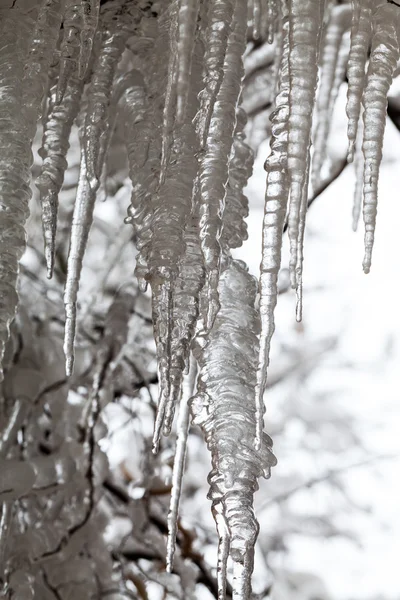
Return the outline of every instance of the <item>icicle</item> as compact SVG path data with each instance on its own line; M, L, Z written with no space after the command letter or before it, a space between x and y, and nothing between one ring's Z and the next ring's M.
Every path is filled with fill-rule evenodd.
M169 396L165 406L163 429L164 435L169 435L174 415L174 408L180 396L183 375L189 358L190 347L195 331L196 324L199 314L199 296L204 283L204 275L197 223L198 219L193 216L186 227L184 238L186 249L181 259L174 289L172 341L171 342L171 356L166 375L169 381Z
M256 448L260 447L263 428L263 418L264 410L263 396L265 391L271 339L275 328L274 315L278 292L277 284L281 260L281 252L283 228L286 214L289 192L289 182L287 165L289 104L289 20L285 13L282 24L283 34L283 48L280 73L279 93L276 100L276 108L271 115L272 133L270 142L271 153L265 164L265 169L267 173L267 181L263 230L263 244L260 283L260 305L261 327L260 344L256 391L256 422L257 426L255 442Z
M313 112L318 75L318 52L324 0L289 0L289 38L290 42L289 63L290 90L289 97L290 106L288 132L288 165L291 183L290 190L290 202L288 220L288 230L290 245L290 260L289 264L292 288L296 288L297 247L299 227L299 212L305 185L307 185L306 178L308 149L310 144Z
M94 38L96 31L98 22L100 5L100 0L82 0L82 10L83 20L81 33L80 37L81 41L79 61L79 78L83 79L86 73L91 55L92 51Z
M158 445L159 435L166 417L166 431L168 431L173 414L170 396L171 392L171 383L170 379L172 354L171 347L172 342L173 310L172 301L180 258L184 251L184 231L191 212L192 187L197 173L196 140L192 123L189 122L182 127L172 146L171 155L174 157L168 168L165 182L157 196L151 227L152 239L149 256L149 274L152 291L153 320L159 367L160 396L154 435L154 450ZM167 406L170 407L166 413Z
M2 362L4 347L9 335L9 325L14 316L17 303L16 284L18 269L18 262L25 250L25 233L24 226L28 213L28 204L31 193L29 185L30 179L30 166L32 161L31 144L35 131L50 62L54 49L56 37L53 31L44 40L43 26L47 17L40 11L41 19L35 31L33 21L26 15L16 9L0 9L0 94L1 98L0 115L1 126L0 133L0 209L0 294L1 298L0 325L0 363ZM33 44L32 54L28 57L28 44L31 40ZM54 15L48 15L50 24Z
M258 478L263 474L268 477L276 460L271 451L272 440L264 432L261 452L256 451L253 444L256 423L254 405L254 387L256 382L257 336L259 324L257 313L254 306L256 295L256 282L241 262L228 259L219 281L221 307L212 330L203 336L197 338L194 353L200 368L197 391L191 402L194 424L201 426L212 458L212 470L209 476L210 488L209 497L212 501L213 514L218 523L219 545L219 557L221 561L220 598L223 598L227 545L225 519L229 535L230 554L236 569L239 564L246 565L239 577L234 583L234 598L249 598L251 573L253 568L252 553L258 532L258 526L253 509L253 495L258 487Z
M260 36L261 22L261 0L253 0L253 39L258 40Z
M93 213L96 196L96 190L89 185L86 172L86 162L82 153L79 182L77 192L71 228L71 233L67 269L67 276L64 294L64 302L66 314L64 345L64 351L66 359L66 372L67 376L71 376L73 371L74 357L74 344L76 329L76 309L82 263L93 218Z
M354 164L355 178L356 179L353 199L352 218L352 227L354 232L358 230L358 225L361 212L363 189L363 178L364 164L361 146L361 142L358 137L356 145L355 158ZM358 127L362 138L363 132L363 124L361 117Z
M30 49L24 75L25 82L26 106L33 111L36 119L41 115L36 114L40 111L44 91L47 85L49 67L57 44L64 6L64 0L42 0L32 38L30 41Z
M274 40L274 35L276 26L276 22L278 17L278 4L277 0L267 0L267 40L269 44L272 44Z
M180 0L178 20L177 64L177 123L182 124L185 117L186 106L190 83L190 78L192 63L192 58L194 47L197 22L200 5L200 0Z
M174 125L175 109L177 98L178 57L177 52L178 13L178 4L179 0L173 0L168 11L169 13L168 17L170 21L169 34L169 53L168 70L166 86L165 99L163 110L163 125L162 130L160 184L163 184L165 180L166 170L169 162L172 142L172 134Z
M297 244L297 260L295 274L296 272L296 294L297 298L296 307L296 322L302 322L303 294L303 283L302 279L303 269L303 262L304 240L306 215L308 207L308 188L310 159L310 148L309 146L307 160L307 167L305 179L306 182L304 186L300 205L299 216L299 224Z
M244 0L238 0L235 10L234 21L234 27L229 39L224 66L224 77L216 100L209 130L205 152L199 171L200 193L200 237L207 277L206 282L206 309L207 313L204 318L207 329L211 328L219 307L218 294L218 284L221 248L219 240L221 231L228 176L228 169L234 131L236 123L236 109L241 90L241 84L244 73L242 58L245 46L246 24L246 5Z
M185 463L190 417L189 400L193 393L197 372L197 367L196 362L192 358L188 376L185 378L182 397L180 403L177 427L178 437L177 437L172 479L172 484L171 497L168 516L168 532L167 547L166 568L167 572L172 572L178 522L179 504L180 500Z
M137 25L139 18L135 13L131 15L127 10L120 15L121 7L111 5L110 7L106 4L101 18L102 30L102 42L94 60L92 76L87 94L88 102L84 126L83 143L87 174L90 183L93 187L97 187L101 174L101 141L106 134L109 121L109 111L112 93L113 78L125 47L125 43L129 36ZM118 20L113 22L114 12L118 13Z
M61 45L60 70L56 95L56 100L59 104L62 102L70 77L77 74L77 67L79 59L81 44L81 34L83 26L83 20L81 0L66 0L66 4L63 22L64 35Z
M53 273L55 250L55 240L57 224L58 202L58 195L61 189L67 164L66 156L69 148L69 138L72 126L78 113L83 89L83 81L73 76L68 82L62 103L57 103L55 98L56 88L50 92L49 108L43 135L42 148L38 151L43 161L40 174L36 181L36 185L40 192L40 197L42 208L42 221L45 244L45 255L47 267L47 275L50 279Z
M217 567L218 600L225 600L226 596L227 578L227 564L229 556L230 546L230 539L229 528L224 513L223 505L220 502L214 505L212 512L216 523L218 535Z
M205 48L204 67L205 71L204 88L200 95L200 106L199 111L196 117L196 126L202 148L206 145L208 131L210 124L211 117L225 71L224 63L228 40L230 34L235 4L235 0L211 0L208 6L207 21L207 27L205 33ZM243 15L243 27L246 22L246 19ZM244 0L237 0L237 4L241 4Z
M374 19L374 32L366 84L363 97L364 113L363 112L364 130L362 149L364 157L363 213L365 228L365 236L364 240L365 252L363 263L363 267L365 274L370 271L377 210L377 198L379 171L382 155L383 139L386 122L387 96L400 55L397 29L399 25L399 7L391 4L385 4L378 9Z
M326 158L326 150L332 114L338 91L337 83L340 85L346 66L348 51L347 47L343 50L343 34L350 28L351 10L350 5L337 5L332 10L330 20L327 26L322 54L320 83L317 97L316 110L317 125L314 140L314 152L311 176L313 189L317 189L320 182L320 172ZM339 59L342 54L342 60Z
M252 150L244 141L245 137L243 132L247 121L246 113L242 108L238 108L237 113L237 121L234 135L231 158L229 166L229 178L226 193L225 208L223 219L223 227L221 237L221 246L228 249L240 247L247 238L247 224L245 219L248 215L248 200L243 191L252 173L253 161L254 156Z
M365 85L365 67L371 40L372 30L372 0L352 0L353 8L353 17L351 31L351 44L347 69L348 85L346 111L348 118L348 138L349 142L348 153L348 161L352 162L354 155L354 148L357 136L357 128L359 120L363 90Z

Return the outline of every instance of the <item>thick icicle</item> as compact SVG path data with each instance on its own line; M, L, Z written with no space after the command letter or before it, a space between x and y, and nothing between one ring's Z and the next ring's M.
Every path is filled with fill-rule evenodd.
M64 345L64 351L66 359L66 372L67 376L72 375L74 362L74 344L76 328L77 299L83 259L93 218L93 213L97 190L92 188L87 180L86 165L82 152L79 180L74 209L71 231L67 270L67 276L64 294L64 302L66 315Z
M263 400L269 363L270 343L275 328L274 315L278 292L277 284L281 260L282 235L287 208L289 192L289 180L287 166L288 138L289 96L289 23L287 13L283 19L283 47L280 74L279 92L276 101L276 108L271 115L272 133L270 142L271 152L265 163L265 169L267 173L267 181L263 230L263 244L260 281L260 305L261 329L256 391L256 448L260 447L263 428L264 405Z
M94 61L92 76L87 95L88 101L83 133L83 143L87 174L90 183L93 187L97 187L101 174L102 166L100 157L102 137L106 136L109 125L109 116L113 85L113 81L115 73L125 47L125 42L133 32L140 19L139 9L132 9L131 14L125 5L121 6L113 3L107 3L100 19L102 31L102 40ZM118 14L118 20L115 20L115 14Z
M79 110L83 87L83 80L79 80L76 76L72 76L68 82L63 100L60 104L56 100L56 86L51 90L47 117L44 129L42 145L39 154L43 160L40 174L36 181L36 185L39 190L42 209L42 221L45 246L45 255L47 267L47 275L50 279L53 273L55 250L55 241L57 225L58 201L58 196L62 186L67 165L66 157L69 146L69 138L72 126Z
M155 451L158 445L161 429L164 425L167 433L173 417L173 407L171 393L171 373L173 325L173 299L176 287L175 281L178 274L179 262L185 250L184 232L191 212L193 182L197 174L196 139L192 123L188 122L180 128L179 134L175 137L171 151L172 160L167 170L165 182L157 195L151 228L152 232L152 242L149 255L149 274L152 291L153 320L159 366L159 381L160 395L153 441Z
M318 75L318 53L324 0L289 0L289 72L290 84L289 101L290 107L288 129L288 166L290 177L290 202L288 220L288 230L290 246L290 274L292 287L296 288L297 245L299 233L299 215L302 196L306 185L306 173L308 169L308 152L311 140L312 119Z
M165 406L164 425L164 435L169 435L174 415L174 408L180 397L183 374L188 364L190 348L199 314L199 296L204 283L204 271L198 233L198 218L192 217L186 227L184 238L186 248L179 264L179 268L174 288L173 311L172 315L173 321L171 348L171 356L167 374L169 381L169 396Z
M368 273L370 269L377 210L379 169L382 156L383 139L386 122L387 96L400 55L398 33L400 12L399 7L392 4L385 4L377 10L374 20L374 31L366 85L363 96L364 114L363 112L364 130L362 149L364 157L363 214L365 229L365 236L364 240L365 252L363 263L364 272Z
M236 0L212 0L208 3L207 22L206 30L204 34L205 55L204 60L205 77L204 78L204 88L200 95L200 106L199 111L196 117L196 126L202 148L206 144L208 131L215 104L225 71L224 65L226 50L227 52L228 39L232 29L232 22ZM246 18L243 16L243 23L246 23ZM237 0L240 5L243 0Z
M190 362L190 369L188 374L184 381L182 397L180 402L177 426L178 437L177 437L174 462L172 478L172 486L170 503L168 517L168 533L167 546L166 569L168 572L172 572L178 522L179 507L185 463L188 436L190 420L190 414L189 401L192 396L194 390L197 373L197 365L193 358Z
M78 71L80 79L83 79L87 70L92 51L94 39L98 23L100 4L100 0L82 0L82 28L80 36L81 46L80 45L79 67Z
M234 564L234 587L233 598L243 600L250 598L251 586L250 581L253 568L253 551L258 532L258 526L253 509L253 495L258 487L258 478L262 475L268 477L272 466L277 462L271 450L273 441L264 433L261 451L256 451L253 444L256 425L254 402L259 320L254 306L257 289L256 282L241 262L228 259L219 281L221 307L212 330L197 339L194 353L200 368L197 393L191 401L193 422L202 428L212 459L212 470L209 476L210 488L209 497L212 501L212 510L218 526L220 571L219 586L219 598L224 598L226 560L229 542L229 552Z
M349 5L340 5L333 7L325 35L322 53L320 82L316 105L316 115L317 125L314 138L314 151L311 176L314 191L319 186L321 169L326 159L326 150L332 114L338 90L335 81L340 85L346 66L348 51L345 47L346 55L341 51L343 44L343 34L350 28L351 14L351 9ZM341 53L344 59L340 60Z
M61 45L60 68L59 76L56 95L56 101L60 103L63 99L70 77L78 73L78 67L81 45L81 34L83 27L83 20L81 0L66 0L66 4L63 22L63 27L64 33Z
M229 37L224 66L224 76L219 90L210 124L204 156L201 163L199 175L200 191L200 235L201 245L206 271L206 314L204 318L206 328L211 328L219 307L218 294L218 284L221 250L219 238L221 234L222 222L229 171L228 170L233 138L236 122L236 111L244 73L242 58L245 47L246 25L246 3L242 0L238 0L235 9L233 30Z
M348 86L346 112L349 120L347 133L349 142L348 155L348 161L351 162L354 156L354 151L357 135L357 130L361 107L362 96L365 84L365 71L367 58L371 40L372 30L372 4L373 0L352 0L353 8L353 17L351 31L351 44L348 62L347 76L348 80Z
M192 58L194 49L196 28L200 5L200 0L180 0L178 20L177 62L177 122L182 124L185 117L186 106L190 84L190 78L192 63Z

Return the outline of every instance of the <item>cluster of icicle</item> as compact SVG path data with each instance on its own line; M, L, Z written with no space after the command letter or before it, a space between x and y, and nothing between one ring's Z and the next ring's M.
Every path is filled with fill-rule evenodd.
M79 281L97 194L102 184L108 152L116 123L122 124L132 186L127 222L133 225L138 253L135 270L142 291L151 286L154 333L159 368L159 400L152 447L156 452L162 435L170 432L192 350L199 365L198 390L190 404L195 420L202 428L212 456L210 493L219 536L220 599L224 597L227 556L234 561L234 598L249 598L253 551L258 528L251 506L259 475L268 475L275 461L268 436L263 433L264 398L277 292L283 230L286 222L290 245L290 278L298 297L297 317L301 320L303 244L310 181L317 190L326 158L329 127L338 89L348 73L349 160L363 166L363 213L365 225L365 273L370 269L377 205L377 187L385 123L387 94L399 60L399 6L385 0L353 0L352 4L323 0L174 0L162 2L144 0L38 0L36 8L25 15L18 2L0 13L0 148L0 247L0 352L2 356L17 302L16 289L18 263L25 246L24 222L28 214L31 143L44 105L43 165L36 184L40 192L48 276L52 276L56 251L58 199L67 166L66 158L72 124L79 124L81 168L72 222L64 300L66 313L65 346L67 376L73 371ZM229 250L239 247L246 237L247 197L242 193L252 169L252 154L245 142L246 115L240 105L244 75L243 58L249 37L261 44L274 44L277 93L272 118L271 153L265 164L267 179L259 301L256 307L256 285L243 264L232 259ZM170 521L175 532L189 417L186 394L183 401ZM361 114L364 122L362 144L356 142ZM168 566L172 564L173 536L170 531ZM359 185L354 213L357 220L361 195ZM29 475L34 482L35 465Z

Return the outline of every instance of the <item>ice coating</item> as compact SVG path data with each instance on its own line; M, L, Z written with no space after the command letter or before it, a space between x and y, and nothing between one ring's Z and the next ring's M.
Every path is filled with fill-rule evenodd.
M298 239L299 235L299 217L302 197L308 184L306 176L311 139L312 119L318 75L318 56L324 0L290 0L289 5L289 77L290 83L289 102L290 106L288 128L288 166L290 178L290 200L288 220L288 232L290 244L290 260L289 265L292 288L297 288L299 284L296 277Z
M364 239L365 253L363 263L364 272L368 273L370 268L376 221L379 168L382 157L382 152L384 133L386 122L387 96L400 55L399 44L399 10L397 6L384 3L374 13L374 29L371 52L363 98L364 111L363 115L364 127L362 149L364 157L363 214L365 229L365 235Z
M272 131L270 143L271 153L264 165L267 174L266 193L263 226L263 242L260 281L260 307L261 329L257 375L256 396L256 447L260 447L263 424L264 404L263 399L266 383L271 339L275 330L274 317L274 312L277 300L278 290L277 285L281 259L282 234L286 215L289 193L289 178L287 164L288 139L289 99L289 25L288 14L283 14L283 49L282 54L279 87L279 92L276 99L276 107L271 115Z
M272 440L264 432L261 450L255 450L254 439L256 426L254 396L256 373L259 320L254 306L257 288L255 279L249 275L242 262L227 259L220 277L219 288L221 307L217 315L212 330L197 338L194 353L199 365L197 392L190 402L194 423L202 428L212 459L212 470L209 476L210 488L209 494L220 540L219 553L219 599L224 597L226 562L229 546L229 555L234 563L234 598L247 600L250 596L254 546L258 533L258 526L253 509L253 495L258 487L257 479L262 475L268 477L276 460L271 451Z
M47 266L47 277L52 278L54 264L56 232L57 228L58 196L62 186L65 172L68 166L66 158L69 146L69 138L72 126L79 111L84 82L73 75L68 81L62 102L58 103L56 99L56 84L50 92L48 111L44 128L42 144L39 154L43 160L40 173L36 181L36 185L40 192L40 198L42 209L42 222L45 246L45 255Z
M199 175L200 197L200 238L206 273L205 293L206 297L206 312L204 319L207 328L211 328L219 307L218 292L218 284L221 249L219 240L221 233L227 183L229 175L228 169L232 145L232 139L236 124L236 110L241 91L242 80L244 73L242 58L245 46L247 4L242 0L238 0L235 9L232 32L229 37L224 66L224 75L211 118L204 155L200 167ZM234 67L239 64L242 68Z

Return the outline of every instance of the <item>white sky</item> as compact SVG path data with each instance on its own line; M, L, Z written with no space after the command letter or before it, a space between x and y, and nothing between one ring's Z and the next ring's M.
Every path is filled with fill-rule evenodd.
M362 437L367 448L375 454L400 454L400 404L399 400L400 366L400 308L399 304L400 278L400 204L398 196L400 188L400 135L389 121L386 132L383 163L381 169L377 226L371 273L365 276L362 270L363 246L363 228L362 217L357 235L351 230L351 215L355 173L351 165L313 205L308 216L305 246L304 281L304 320L310 342L340 332L340 341L336 356L354 363L354 369L343 372L319 369L317 380L312 382L316 391L340 385L343 393L338 400L360 420ZM292 540L288 567L321 575L334 600L369 599L383 597L398 600L400 591L398 567L400 552L400 459L379 463L374 469L359 469L350 471L346 480L354 498L371 506L372 514L351 515L349 524L358 531L362 548L344 540L335 541L298 538ZM262 152L248 190L250 201L249 240L237 254L249 263L251 272L257 276L260 260L261 228L265 182L262 165L268 150ZM332 134L332 155L344 157L346 149L346 124L344 106L344 89L342 89ZM290 293L280 298L277 313L277 333L286 327L289 319L294 320L295 299Z

